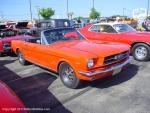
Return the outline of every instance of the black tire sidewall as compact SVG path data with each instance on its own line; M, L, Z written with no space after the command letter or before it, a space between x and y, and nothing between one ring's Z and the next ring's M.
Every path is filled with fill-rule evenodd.
M80 78L79 80L77 76L76 75L76 74L74 70L68 63L64 62L60 64L59 69L59 75L61 80L64 85L70 88L74 89L78 87L79 87L80 83ZM69 66L73 69L74 73L74 79L72 84L70 85L69 85L66 83L65 82L63 79L63 76L62 78L61 74L63 70L66 66Z
M137 43L139 44L134 45L132 49L132 56L133 56L135 60L142 61L148 61L150 58L150 48L147 44L141 43ZM147 52L147 56L146 57L142 59L138 59L135 54L135 51L137 47L139 47L140 46L144 46L142 47L146 48Z
M3 55L2 51L1 53L0 51L0 57L4 56Z

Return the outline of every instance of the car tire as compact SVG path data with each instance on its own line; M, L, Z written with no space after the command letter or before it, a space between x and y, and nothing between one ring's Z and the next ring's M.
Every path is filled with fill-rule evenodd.
M29 64L27 63L29 62L25 60L24 57L24 56L20 50L18 50L17 53L18 59L20 64L25 65Z
M2 55L4 54L0 52L0 57L4 56Z
M142 61L148 61L150 58L150 48L147 44L141 43L137 43L139 44L135 44L132 49L132 54L135 60Z
M68 63L64 62L60 64L59 69L59 75L61 80L64 85L70 88L74 89L79 87L81 82L81 81L76 75L74 70L73 69Z

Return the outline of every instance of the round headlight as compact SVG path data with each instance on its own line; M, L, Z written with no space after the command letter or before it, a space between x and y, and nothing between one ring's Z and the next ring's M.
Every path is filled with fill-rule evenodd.
M94 62L91 58L89 61L88 59L88 65L87 63L88 68L92 68L94 66Z

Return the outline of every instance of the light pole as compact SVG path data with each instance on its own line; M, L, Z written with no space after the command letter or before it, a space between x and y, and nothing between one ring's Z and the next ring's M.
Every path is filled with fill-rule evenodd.
M95 8L95 1L93 0L93 8Z
M149 15L149 0L147 2L147 19Z
M126 8L123 8L123 18L125 16L125 12Z
M40 6L34 6L37 8L37 12L39 23L40 21L40 17L39 13L40 9Z
M30 17L32 23L32 9L31 0L29 0L30 10Z
M68 0L67 1L67 17L69 20L69 7Z

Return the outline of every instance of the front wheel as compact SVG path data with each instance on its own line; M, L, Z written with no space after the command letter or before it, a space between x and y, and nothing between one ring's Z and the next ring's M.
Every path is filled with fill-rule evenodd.
M59 74L60 78L64 85L70 88L74 89L78 87L79 87L81 80L79 79L78 78L75 73L75 72L71 66L67 63L63 62L65 63L60 64L59 69Z
M20 50L17 51L17 52L19 63L23 65L27 65L28 63L29 62L25 60L24 57L24 56Z
M132 54L135 60L142 61L148 61L150 58L150 48L147 44L141 43L137 43L139 44L134 45L132 49Z

